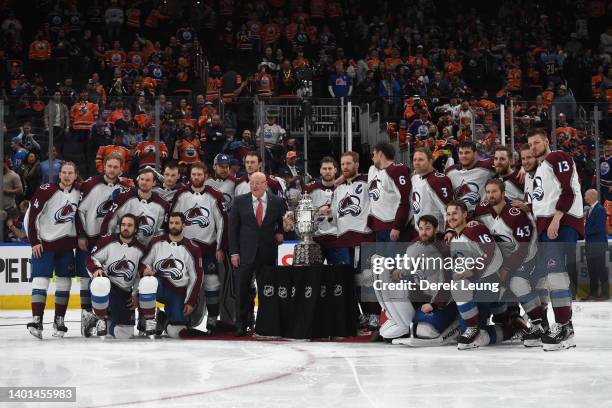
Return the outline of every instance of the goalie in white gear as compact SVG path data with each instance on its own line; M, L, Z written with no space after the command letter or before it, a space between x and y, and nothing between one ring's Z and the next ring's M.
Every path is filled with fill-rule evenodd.
M374 285L376 295L388 318L380 327L380 335L387 340L395 339L393 344L405 344L415 346L434 346L446 344L454 341L458 334L458 314L455 304L450 301L451 297L449 291L432 289L417 290L420 281L439 284L450 281L450 272L443 269L443 257L448 256L449 250L448 245L438 235L438 219L431 215L424 215L418 220L419 238L408 246L406 253L407 259L422 259L425 263L417 269L405 269L385 270L379 275L372 270L373 279L378 282ZM407 288L408 282L413 282L417 288ZM395 287L387 288L382 285L396 283Z

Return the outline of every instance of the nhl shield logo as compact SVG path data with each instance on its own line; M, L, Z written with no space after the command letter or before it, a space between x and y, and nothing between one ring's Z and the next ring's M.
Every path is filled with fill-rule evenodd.
M278 293L279 297L283 299L287 298L288 292L287 293L287 288L283 286L279 286L278 291Z
M341 296L343 292L343 288L342 285L338 284L337 283L334 287L334 296L336 297Z
M265 285L264 288L263 292L264 296L268 297L272 297L274 294L274 286L270 285Z
M310 286L306 286L305 289L305 298L307 299L311 297L312 295L312 287Z

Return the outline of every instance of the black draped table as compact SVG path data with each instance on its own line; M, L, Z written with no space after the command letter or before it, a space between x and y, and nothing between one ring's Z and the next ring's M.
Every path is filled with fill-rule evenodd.
M354 288L354 269L347 265L318 265L314 266L281 266L267 267L261 271L258 280L258 308L255 334L262 336L271 336L295 339L312 339L340 337L351 337L357 335L357 306Z

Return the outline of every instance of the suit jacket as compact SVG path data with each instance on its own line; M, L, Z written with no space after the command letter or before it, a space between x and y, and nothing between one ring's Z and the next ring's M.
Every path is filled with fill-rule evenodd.
M596 203L591 209L586 220L585 231L586 234L585 239L586 242L607 242L607 214L605 209L600 203Z
M282 199L273 194L267 193L267 204L262 226L258 226L253 208L253 195L249 193L235 197L229 217L229 255L239 254L241 264L249 264L254 262L258 253L260 262L265 265L274 265L278 251L278 246L275 240L275 233L283 233L283 223L284 207Z

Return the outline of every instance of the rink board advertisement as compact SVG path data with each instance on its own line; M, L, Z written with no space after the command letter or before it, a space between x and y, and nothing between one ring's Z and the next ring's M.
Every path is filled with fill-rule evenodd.
M2 244L0 248L0 309L26 309L30 308L31 287L30 283L31 277L31 249L30 245L10 244ZM584 251L584 242L579 240L577 254L577 266L579 286L579 298L586 295L589 283ZM289 241L280 245L278 251L278 266L290 266L293 262L293 249L297 241ZM70 308L79 308L79 284L75 278L71 287ZM53 305L54 299L54 282L52 278L47 299L47 306ZM608 252L607 262L608 274L612 269L612 252Z

